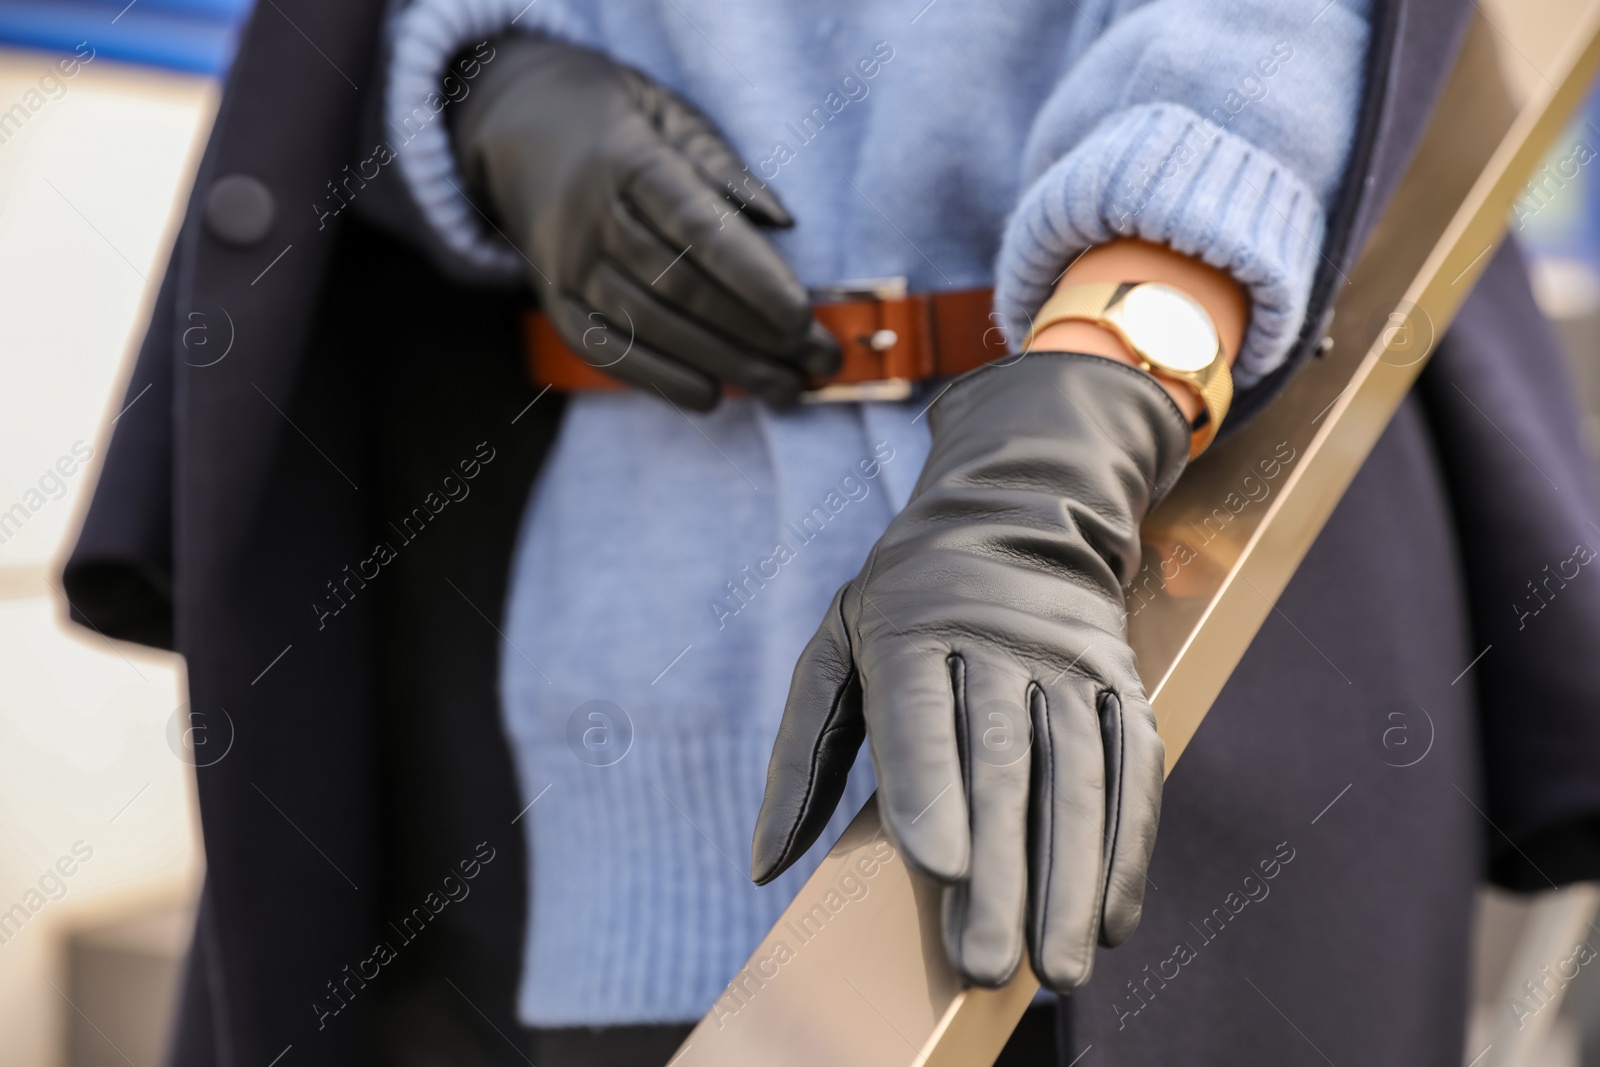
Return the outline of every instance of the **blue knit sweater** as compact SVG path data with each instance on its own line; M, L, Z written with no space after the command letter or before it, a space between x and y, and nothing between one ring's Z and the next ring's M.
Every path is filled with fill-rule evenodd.
M1124 234L1159 241L1231 272L1251 294L1252 317L1236 376L1245 389L1281 362L1300 326L1331 200L1350 147L1367 33L1363 0L1014 0L1003 7L977 0L820 0L742 4L701 0L414 0L394 17L386 115L396 132L437 87L455 50L513 25L601 49L672 87L706 110L800 222L773 239L806 285L904 275L916 291L995 284L998 308L1017 338L1066 266L1082 249ZM764 889L747 882L750 841L770 748L795 660L837 586L855 574L874 540L906 499L927 449L923 397L906 404L832 405L779 413L737 400L699 417L640 394L575 396L524 519L507 606L501 701L525 797L532 901L518 1011L529 1025L562 1026L689 1020L704 1014L808 873L805 865ZM443 123L424 124L399 150L400 169L425 216L456 256L514 276L526 266L463 198ZM836 828L871 791L863 759Z

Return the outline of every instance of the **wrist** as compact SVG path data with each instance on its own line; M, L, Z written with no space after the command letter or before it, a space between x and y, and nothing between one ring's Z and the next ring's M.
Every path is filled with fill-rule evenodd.
M1121 239L1088 250L1069 266L1057 283L1057 290L1090 283L1159 282L1181 290L1199 303L1213 321L1226 362L1233 364L1249 315L1248 301L1242 288L1230 275L1199 260L1160 245L1136 239ZM1143 362L1115 331L1093 322L1072 320L1051 324L1034 336L1027 349L1085 352L1137 366ZM1157 374L1153 375L1192 422L1205 410L1205 403L1191 385Z

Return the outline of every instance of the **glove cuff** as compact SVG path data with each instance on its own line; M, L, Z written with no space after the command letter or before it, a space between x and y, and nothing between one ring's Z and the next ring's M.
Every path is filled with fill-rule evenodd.
M1126 501L1131 515L1138 522L1166 495L1186 467L1193 428L1162 385L1150 374L1123 362L1085 353L1033 351L994 362L955 381L929 410L933 447L921 481L928 485L965 454L1014 454L1020 459L1070 451L1077 463L1096 462L1132 477ZM1081 479L1070 475L1059 490L1069 495Z

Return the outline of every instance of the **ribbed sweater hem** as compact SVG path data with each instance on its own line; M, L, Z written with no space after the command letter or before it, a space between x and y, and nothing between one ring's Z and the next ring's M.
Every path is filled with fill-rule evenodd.
M774 884L759 888L749 881L750 848L773 738L767 732L710 729L691 736L649 733L642 727L633 748L615 765L595 768L575 758L563 738L514 736L514 748L527 797L545 793L529 812L527 832L533 856L529 934L517 1012L531 1026L588 1026L697 1020L709 1010L819 862L824 851L820 846ZM836 839L873 789L863 760L823 841Z

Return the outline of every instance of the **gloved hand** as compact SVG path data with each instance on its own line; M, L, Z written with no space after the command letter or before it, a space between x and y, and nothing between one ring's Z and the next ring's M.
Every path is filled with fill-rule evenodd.
M1008 981L1021 961L1025 935L1040 981L1062 993L1081 987L1090 974L1095 941L1115 946L1137 928L1159 813L1165 752L1124 635L1123 587L1140 565L1139 523L1186 467L1191 429L1161 385L1134 367L1091 355L1033 351L1010 366L989 365L957 381L930 409L932 449L910 501L877 543L860 574L836 594L825 620L799 660L771 762L753 847L752 878L762 884L776 877L812 845L835 808L863 736L870 736L880 812L892 840L913 867L944 884L944 941L955 968L974 984L993 986Z
M803 373L827 375L839 365L839 344L812 319L806 291L757 226L790 227L794 222L774 193L746 169L708 119L688 103L643 75L596 52L548 39L518 34L497 43L496 61L485 68L478 87L461 102L454 129L461 164L470 184L485 191L505 230L531 264L530 280L560 336L577 354L618 378L699 411L715 406L721 382L775 403L793 402L803 386Z

